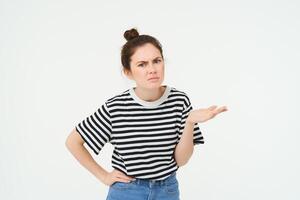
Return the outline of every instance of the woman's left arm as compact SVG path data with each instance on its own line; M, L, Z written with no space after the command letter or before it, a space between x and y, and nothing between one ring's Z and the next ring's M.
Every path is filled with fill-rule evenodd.
M218 114L227 110L226 106L221 107L217 109L217 106L213 105L215 106L210 106L209 108L203 109L196 109L191 111L188 116L186 120L184 129L178 144L177 144L175 148L174 155L176 162L179 167L185 165L188 161L192 155L194 147L193 140L194 128L194 124L197 123L202 123L214 117Z
M191 122L186 121L184 129L178 144L176 146L175 150L174 155L176 162L179 167L185 165L188 161L190 158L193 152L194 146L193 141L194 123L189 123Z

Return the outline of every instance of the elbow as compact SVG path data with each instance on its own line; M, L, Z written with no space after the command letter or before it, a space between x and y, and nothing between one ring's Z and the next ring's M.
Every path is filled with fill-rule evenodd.
M71 133L70 136L69 134L65 141L65 147L70 151L74 145L74 141L75 142Z
M193 149L192 148L191 152L186 155L182 156L184 155L181 155L175 154L175 160L178 166L181 167L187 164L193 153Z
M181 167L187 164L188 163L188 159L186 160L176 161L176 162L179 168L180 167Z
M67 139L65 141L65 146L69 151L71 146L71 142L68 136Z
M65 141L65 145L68 150L72 150L70 149L75 148L78 146L83 146L84 142L80 135L77 133L75 129L68 135L68 136Z

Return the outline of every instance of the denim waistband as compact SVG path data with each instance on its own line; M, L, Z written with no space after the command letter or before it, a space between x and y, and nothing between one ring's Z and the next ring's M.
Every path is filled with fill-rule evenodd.
M133 181L130 182L132 183L142 185L147 185L145 186L154 185L162 186L164 185L173 183L177 181L176 175L176 171L172 173L171 172L171 176L170 174L166 179L161 180L147 179L141 179L137 178Z

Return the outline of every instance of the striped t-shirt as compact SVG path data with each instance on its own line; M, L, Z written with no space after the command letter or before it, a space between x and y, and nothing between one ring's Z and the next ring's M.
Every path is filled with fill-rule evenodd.
M164 93L158 100L152 101L145 101L138 97L135 92L134 87L128 89L120 94L108 99L92 114L76 125L76 129L91 150L97 155L108 141L114 146L111 163L112 167L120 171L129 176L142 179L162 180L166 178L179 168L174 158L174 151L176 145L180 140L188 113L193 109L190 101L186 93L178 90L176 88L164 85L165 89ZM194 127L194 137L193 139L194 145L205 143L197 122Z

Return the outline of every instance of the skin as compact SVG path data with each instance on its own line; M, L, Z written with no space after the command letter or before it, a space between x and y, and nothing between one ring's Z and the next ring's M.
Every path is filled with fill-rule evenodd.
M124 70L125 75L136 83L135 92L138 97L146 101L154 101L160 98L164 92L165 88L161 85L164 79L164 61L160 52L156 47L151 44L146 44L137 48L132 56L130 63L130 70ZM109 186L116 182L129 182L135 179L134 178L126 175L119 171L114 169L110 172L107 171L96 162L84 146L84 141L76 130L73 129L66 139L65 144L67 148L80 164L96 177L99 180L106 185ZM215 105L208 108L192 110L186 120L185 128L184 128L183 133L179 142L176 146L174 153L174 157L178 166L182 166L187 163L192 154L194 145L193 144L193 130L194 124L198 122L201 123L206 121L227 110L225 106L218 108ZM150 77L159 77L159 79L150 81Z
M161 86L164 79L164 61L160 52L156 47L149 43L139 47L131 57L130 66L130 71L125 69L124 72L127 77L132 80L136 83L135 93L142 99L146 101L154 101L160 98L164 92L165 88ZM159 79L154 81L147 80L153 77L159 77Z
M164 62L162 56L160 52L156 47L149 43L138 48L131 58L130 65L130 70L124 70L125 75L136 83L136 87L135 92L137 96L146 101L153 101L159 99L162 95L165 88L161 86L164 79ZM227 111L226 105L219 108L214 105L207 108L197 109L192 110L186 120L185 129L184 127L183 133L179 142L176 146L174 153L174 157L178 166L182 166L186 164L190 158L193 152L194 147L193 142L193 131L195 122L202 123L211 119L220 113ZM147 80L151 77L159 77L158 81L151 81Z

